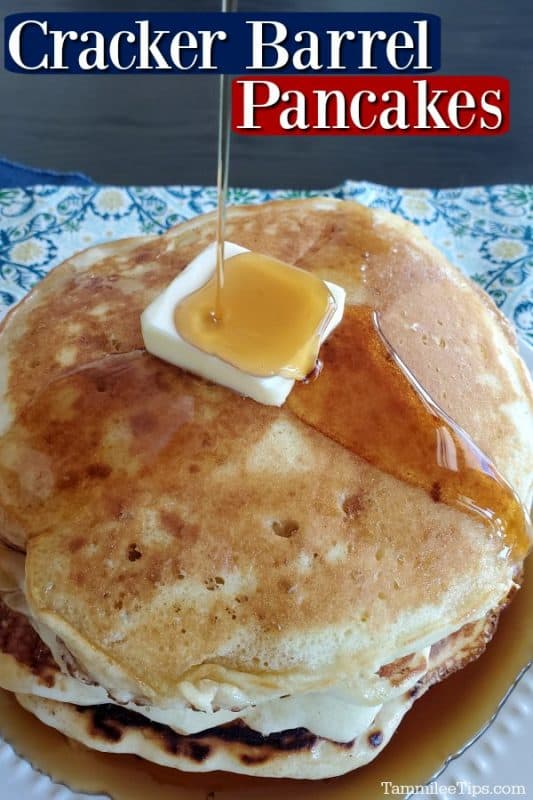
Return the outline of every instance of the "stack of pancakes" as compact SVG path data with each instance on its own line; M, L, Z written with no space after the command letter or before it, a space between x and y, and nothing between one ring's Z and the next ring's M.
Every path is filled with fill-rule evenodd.
M177 226L163 236L130 239L91 248L54 269L4 321L0 341L0 684L41 720L93 749L139 755L156 763L188 770L225 770L255 775L318 778L342 774L369 761L385 746L408 708L430 686L480 654L493 634L499 613L520 581L522 558L502 557L502 542L480 518L435 500L429 493L378 469L297 418L289 409L263 406L164 363L144 352L139 320L141 312L187 263L214 239L215 219L211 214ZM309 199L228 209L227 239L311 271L346 288L348 304L368 304L377 310L387 338L432 398L475 440L529 508L532 496L532 392L510 328L489 299L446 261L415 227L388 213L329 199Z

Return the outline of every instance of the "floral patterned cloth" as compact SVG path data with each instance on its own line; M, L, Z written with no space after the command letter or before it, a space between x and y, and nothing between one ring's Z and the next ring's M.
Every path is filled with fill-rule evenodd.
M340 186L327 191L311 192L238 189L230 191L230 203L256 203L271 199L319 195L357 200L369 206L384 208L418 224L433 243L488 292L513 322L521 339L533 346L533 186L515 185L437 190L396 189L369 183L346 181ZM65 186L41 186L0 189L0 316L54 266L77 251L109 239L148 233L161 233L172 225L216 207L215 188L192 186L158 187Z

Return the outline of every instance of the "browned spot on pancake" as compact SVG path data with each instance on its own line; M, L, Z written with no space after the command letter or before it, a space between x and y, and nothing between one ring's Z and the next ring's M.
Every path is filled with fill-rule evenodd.
M116 519L122 522L132 519L133 515L127 508L127 503L122 499L115 496L106 498L106 507L108 508L111 518Z
M449 646L450 643L460 637L465 638L469 638L475 627L476 623L468 623L459 630L440 640L432 645L430 653L431 658L437 657L441 650Z
M280 591L286 593L290 592L293 586L292 582L286 578L282 578L278 580L278 587ZM240 602L239 598L236 602Z
M132 431L135 436L149 434L156 429L158 424L154 415L147 411L142 411L133 415L129 419Z
M166 511L160 511L160 518L165 529L175 536L180 536L187 524L175 513Z
M410 654L386 665L382 666L378 672L379 676L388 679L390 683L394 686L398 685L404 681L412 674L419 672L425 668L426 664L426 660L418 654Z
M131 561L135 561L142 558L142 552L139 551L136 544L134 542L128 546L128 559Z
M383 735L381 731L377 730L368 735L368 740L369 744L373 747L378 747L382 744L383 740Z
M61 490L66 489L71 489L77 487L80 482L81 478L80 474L75 471L65 473L58 478L57 483L57 488Z
M430 494L431 498L436 502L440 502L441 500L441 486L439 482L434 482L431 487Z
M24 615L9 608L4 602L0 599L0 651L12 656L21 664L29 668L39 681L48 687L52 687L55 681L54 676L59 670L48 647L43 643Z
M157 741L172 755L181 755L199 763L205 761L220 742L234 747L242 763L250 765L263 763L272 758L283 753L309 750L319 742L322 738L303 728L297 728L264 736L260 733L253 730L240 720L212 728L193 735L180 735L167 726L150 720L139 713L133 712L116 705L107 704L95 706L78 706L77 711L89 718L89 728L93 736L117 743L128 730L139 730L147 737ZM347 743L332 743L343 749L349 749L354 745L352 741ZM246 752L239 753L239 747L246 747Z
M80 550L86 545L87 541L84 537L78 536L69 541L68 546L71 553L76 553Z
M78 286L82 288L90 288L91 291L96 292L100 292L104 290L113 290L114 288L112 284L116 281L109 281L109 276L105 275L100 276L93 274L81 275L76 277L73 282L74 286Z
M290 538L299 531L300 527L299 523L297 521L288 519L290 520L276 521L272 522L272 529L274 533L278 536L285 538Z
M135 252L134 259L135 264L140 264L154 262L152 261L157 260L160 253L156 249L154 253L154 245L149 245L138 248Z
M364 510L364 496L362 492L350 495L345 498L342 505L343 511L347 518L354 519Z
M182 520L179 515L173 512L165 511L160 511L160 518L164 528L175 537L181 539L185 538L193 540L197 537L199 530L198 525L193 524L189 524Z
M160 369L155 372L153 378L154 382L158 390L165 393L171 392L173 387L173 382L170 375L168 371ZM180 369L176 367L175 369Z
M111 335L109 339L110 346L113 352L120 352L121 350L121 342L115 336Z
M92 733L100 736L108 741L117 742L121 740L123 734L122 727L113 715L106 714L104 710L108 706L96 706L92 708L91 721L91 725ZM78 707L78 711L84 711L83 707Z
M113 469L108 465L101 463L94 463L87 466L86 472L89 477L100 478L104 479L110 475Z
M87 707L77 707L79 712L90 716L90 730L93 735L115 743L120 741L127 730L132 729L140 730L158 740L168 752L174 755L181 755L199 763L205 760L210 754L210 747L197 739L200 737L189 737L178 734L167 726L153 722L138 713L132 712L111 704Z
M268 754L251 755L247 754L243 754L239 757L242 763L249 766L253 765L257 765L265 763L268 759Z

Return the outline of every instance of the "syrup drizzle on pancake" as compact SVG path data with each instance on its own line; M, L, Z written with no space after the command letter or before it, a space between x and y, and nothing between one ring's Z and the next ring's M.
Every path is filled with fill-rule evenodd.
M342 323L322 348L323 369L318 380L296 385L287 401L288 406L300 419L370 463L408 483L425 489L435 501L458 507L489 522L491 531L502 538L502 555L518 560L524 559L529 547L527 515L515 493L488 458L461 427L440 409L410 372L383 334L378 316L369 306L347 306Z

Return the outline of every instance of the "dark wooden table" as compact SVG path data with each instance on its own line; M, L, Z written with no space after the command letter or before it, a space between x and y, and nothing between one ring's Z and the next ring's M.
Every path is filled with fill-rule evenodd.
M354 11L376 10L425 11L440 14L443 22L442 74L496 74L510 78L512 89L512 117L510 134L491 138L343 137L233 137L230 183L235 186L322 188L334 185L345 178L364 179L393 185L434 187L503 182L533 182L532 138L533 134L533 49L531 45L533 22L532 0L383 0L377 5L369 0L268 0L241 0L241 11L309 10ZM0 69L0 155L39 167L83 171L98 181L133 184L214 183L215 175L217 78L210 76L76 76L18 75ZM1 0L0 16L18 11L80 11L153 11L218 10L218 3L211 1L147 0L51 0L44 5L40 0Z

